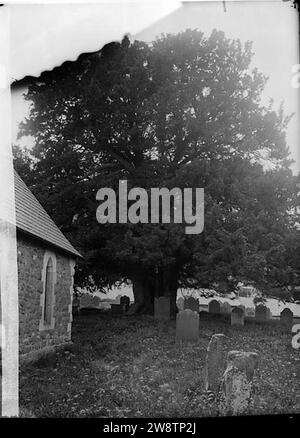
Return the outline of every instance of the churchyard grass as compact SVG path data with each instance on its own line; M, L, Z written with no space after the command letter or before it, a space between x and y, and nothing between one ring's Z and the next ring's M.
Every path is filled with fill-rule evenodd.
M253 401L248 414L259 414L300 413L300 352L291 348L291 333L281 328L278 323L272 321L262 324L258 324L246 322L244 327L230 327L230 321L218 316L211 316L204 313L200 313L199 341L187 344L175 343L175 321L159 321L147 316L132 316L103 314L80 316L74 320L72 336L74 345L52 357L20 371L20 396L21 416L53 417L196 417L220 415L216 401L212 393L204 391L204 374L206 350L212 334L223 333L228 337L228 350L241 350L259 353L260 360L253 386Z

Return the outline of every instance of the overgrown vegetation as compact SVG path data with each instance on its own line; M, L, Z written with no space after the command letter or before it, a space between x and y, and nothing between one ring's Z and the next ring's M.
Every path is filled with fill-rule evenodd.
M261 325L249 323L242 328L231 328L228 321L216 319L200 313L200 336L198 342L186 345L175 344L175 321L160 323L147 316L115 317L108 313L97 315L81 316L75 320L73 327L73 346L48 361L44 361L21 372L20 379L20 394L21 416L50 417L187 417L218 416L219 412L213 397L205 391L203 379L206 350L211 336L216 333L225 333L228 337L228 350L257 351L260 355L260 365L254 384L253 404L248 414L262 414L295 413L300 411L300 352L291 348L291 334L281 328L276 321Z

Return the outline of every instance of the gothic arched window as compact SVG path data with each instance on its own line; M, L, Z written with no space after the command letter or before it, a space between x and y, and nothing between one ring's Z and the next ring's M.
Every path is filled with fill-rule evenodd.
M54 272L52 259L51 256L48 260L46 268L45 283L45 289L44 310L44 322L45 326L51 326L52 318L53 299L54 287Z

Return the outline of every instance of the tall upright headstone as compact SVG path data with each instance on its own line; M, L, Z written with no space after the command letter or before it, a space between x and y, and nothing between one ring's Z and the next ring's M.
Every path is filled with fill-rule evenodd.
M255 307L255 320L259 322L263 322L267 321L267 307L261 304Z
M129 308L130 304L130 300L128 296L125 295L120 298L120 305L123 305L124 307L124 311L127 312Z
M181 341L197 341L199 336L199 313L190 309L186 309L179 312L176 317L176 340Z
M170 318L170 301L169 297L165 297L161 296L162 297L156 298L154 300L154 318L160 320L169 320Z
M293 321L293 312L288 308L284 308L280 314L280 323L284 325L292 325Z
M231 316L231 326L244 326L244 320L245 314L242 308L238 307L236 307L232 309Z
M189 297L184 300L184 309L189 309L193 311L199 312L199 300L194 298L195 297Z
M207 349L206 361L205 370L205 389L210 390L216 393L218 392L220 387L221 377L225 369L226 364L225 351L225 346L226 336L223 334L216 334L212 336Z

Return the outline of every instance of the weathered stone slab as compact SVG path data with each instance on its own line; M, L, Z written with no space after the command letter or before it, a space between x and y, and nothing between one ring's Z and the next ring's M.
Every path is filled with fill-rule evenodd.
M216 334L212 336L207 349L205 372L205 386L206 390L210 390L216 393L219 391L221 381L221 377L224 372L226 364L225 351L225 346L226 336L223 334Z
M184 300L184 309L189 309L193 311L199 312L199 300L194 298L195 297L189 297Z
M186 309L179 312L176 317L176 340L181 341L197 341L199 336L199 313L190 309Z
M120 300L120 304L125 306L125 311L128 311L130 304L130 298L127 296L125 295L121 297Z
M251 402L252 390L252 382L255 370L258 364L258 354L253 352L232 351L228 353L227 367L223 376L222 385L223 393L220 402L220 409L224 414L231 415L235 415L242 414L246 412Z
M231 316L231 326L244 326L244 322L245 314L242 308L238 307L236 307L232 309Z
M246 307L245 312L245 316L248 317L254 318L255 316L255 309L250 307Z
M157 298L154 299L154 318L160 320L169 320L170 318L170 299L167 297L162 297L164 296Z
M259 322L263 322L267 321L267 307L261 304L255 307L255 320Z
M219 301L215 300L211 300L213 301L210 301L208 307L209 313L216 314L220 314L220 305Z
M280 314L280 323L284 325L292 325L293 323L293 313L289 308L284 308Z

